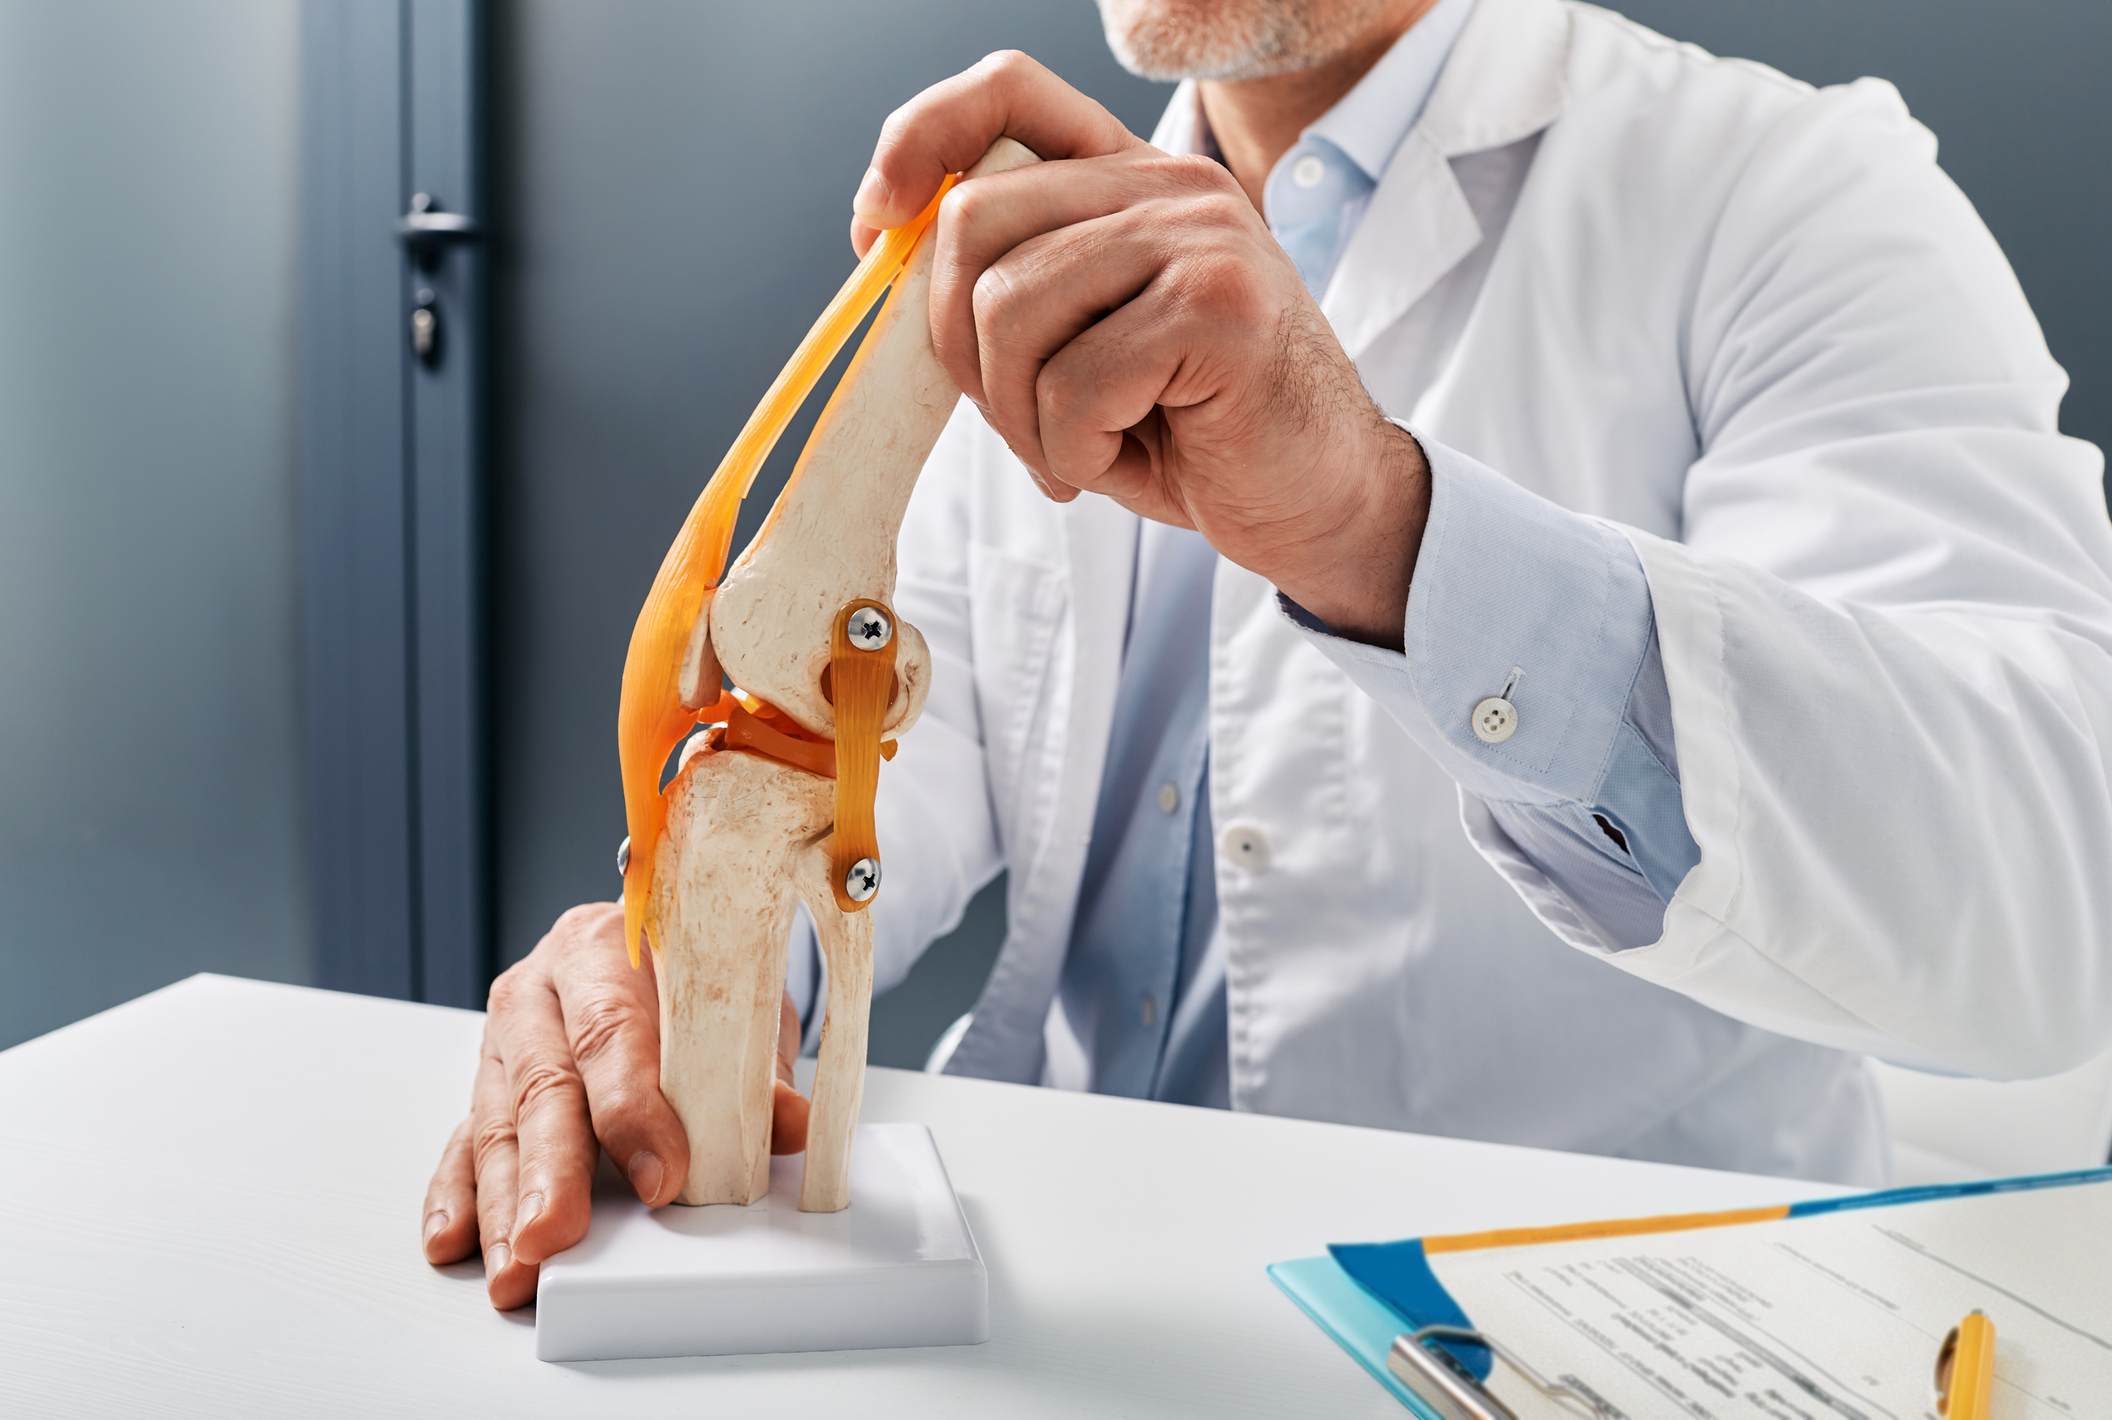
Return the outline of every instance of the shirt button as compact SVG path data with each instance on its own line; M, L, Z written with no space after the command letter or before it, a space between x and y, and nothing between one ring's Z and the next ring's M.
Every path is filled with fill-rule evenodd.
M1270 856L1268 843L1260 829L1251 823L1236 822L1227 826L1220 838L1220 852L1231 863L1251 873L1259 873L1267 868Z
M1292 181L1303 190L1317 187L1326 175L1326 165L1320 157L1309 154L1297 160L1291 170Z
M1170 815L1176 811L1180 802L1180 790L1174 782L1168 781L1160 786L1157 797L1159 806L1163 812Z
M1474 708L1471 719L1472 730L1485 743L1496 744L1507 740L1514 732L1518 723L1518 711L1510 701L1500 696L1492 696L1482 700Z

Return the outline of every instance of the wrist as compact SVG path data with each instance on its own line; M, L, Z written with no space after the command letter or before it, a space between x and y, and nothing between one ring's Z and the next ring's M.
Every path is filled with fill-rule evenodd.
M1420 446L1407 431L1374 413L1374 423L1358 454L1347 460L1335 485L1339 494L1315 531L1284 551L1280 566L1269 572L1270 580L1338 637L1400 650L1404 643L1406 605L1430 504L1430 469Z

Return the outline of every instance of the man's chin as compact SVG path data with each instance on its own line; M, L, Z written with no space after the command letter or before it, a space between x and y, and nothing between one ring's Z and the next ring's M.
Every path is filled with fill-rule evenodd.
M1125 69L1144 78L1165 83L1182 80L1238 81L1309 67L1325 56L1314 54L1311 9L1299 0L1098 0L1109 49Z

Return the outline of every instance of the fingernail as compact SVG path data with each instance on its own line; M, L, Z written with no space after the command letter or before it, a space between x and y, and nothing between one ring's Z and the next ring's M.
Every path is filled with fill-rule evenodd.
M635 1191L642 1201L650 1203L656 1199L664 1179L664 1167L661 1160L651 1151L640 1151L631 1160L627 1171Z
M887 201L891 189L876 169L869 168L859 187L853 203L854 213L864 216L878 214Z
M531 1193L520 1200L517 1210L513 1236L518 1237L522 1231L532 1224L544 1209L544 1197L539 1193Z
M504 1271L511 1261L511 1251L506 1243L497 1243L486 1254L487 1277L495 1277Z
M449 1220L449 1214L443 1210L436 1210L429 1214L425 1222L423 1234L424 1240L428 1242L440 1231L445 1227Z

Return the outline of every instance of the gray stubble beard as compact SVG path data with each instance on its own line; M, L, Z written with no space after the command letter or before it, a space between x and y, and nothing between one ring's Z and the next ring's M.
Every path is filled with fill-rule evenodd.
M1175 80L1236 81L1305 69L1327 61L1348 46L1389 0L1341 0L1333 6L1311 0L1097 0L1110 50L1126 69L1145 78L1162 82Z

